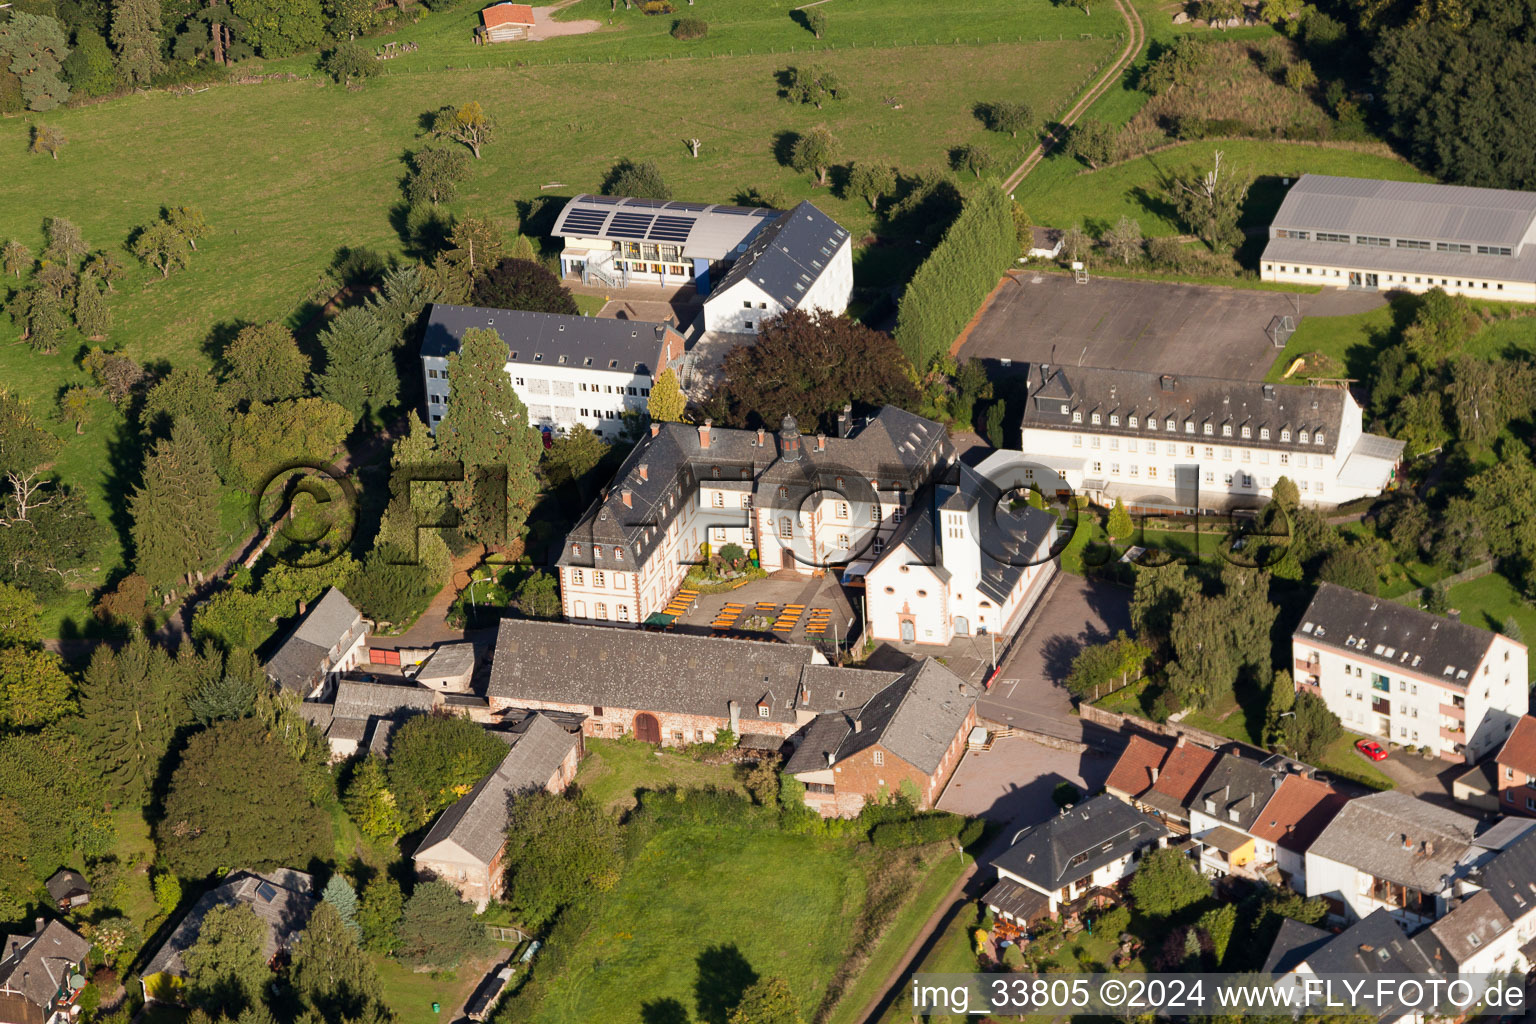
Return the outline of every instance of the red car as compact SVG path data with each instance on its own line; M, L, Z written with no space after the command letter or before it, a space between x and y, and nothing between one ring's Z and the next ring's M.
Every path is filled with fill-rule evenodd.
M1380 744L1373 740L1361 739L1355 745L1356 749L1365 756L1374 761L1386 760L1388 753Z

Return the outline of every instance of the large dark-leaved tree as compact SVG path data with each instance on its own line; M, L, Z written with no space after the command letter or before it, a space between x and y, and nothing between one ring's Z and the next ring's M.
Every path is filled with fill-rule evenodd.
M847 317L820 310L792 310L764 321L755 344L738 346L725 356L725 379L717 404L723 404L728 423L739 427L761 422L776 427L785 414L792 414L803 427L818 424L829 430L836 412L849 402L910 407L918 398L910 365L892 338Z
M515 798L509 810L506 864L508 901L520 911L522 921L536 926L550 920L562 909L594 890L606 890L614 884L620 855L620 831L616 819L592 799L583 795L553 794L542 790Z
M1201 873L1189 856L1177 849L1167 848L1154 851L1143 860L1131 882L1130 893L1138 908L1145 916L1166 917L1207 897L1211 891L1210 883Z
M219 722L191 737L172 776L161 822L157 825L156 842L170 867L183 878L202 878L220 868L235 865L255 868L303 865L330 849L330 826L326 814L315 805L301 766L279 734L260 717Z
M185 954L187 997L192 1004L212 1015L223 1013L232 1017L249 1008L259 1006L270 977L264 946L267 926L248 905L238 904L213 907L204 918L195 941Z
M571 294L550 271L537 262L525 259L507 258L499 262L476 281L472 294L475 305L494 308L573 315L579 314L579 310Z
M401 960L414 966L455 967L463 960L483 952L490 944L484 928L475 918L473 906L462 901L457 890L446 881L436 880L419 884L405 906L398 930L400 943L395 955Z
M423 715L411 719L393 735L388 766L389 784L407 828L412 829L425 825L436 813L453 803L470 787L496 768L507 753L507 746L469 719L453 715Z

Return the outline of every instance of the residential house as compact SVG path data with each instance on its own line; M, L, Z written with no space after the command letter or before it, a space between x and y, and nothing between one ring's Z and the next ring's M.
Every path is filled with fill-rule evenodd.
M470 641L440 644L420 666L415 676L415 682L420 686L442 693L469 693L477 662L474 646Z
M1016 453L998 452L975 468L960 463L915 501L906 520L865 574L867 627L872 638L885 641L945 645L967 635L1010 634L1032 610L1058 570L1052 551L1058 536L1055 517L1024 503L1017 508L1003 497L1013 488L1008 482L1009 461Z
M850 233L805 200L758 231L703 302L705 331L748 335L760 330L764 321L791 310L821 310L838 316L846 311L852 292L853 277Z
M79 872L66 868L58 871L46 881L45 886L56 906L62 911L89 904L93 889Z
M644 415L654 378L684 355L684 339L670 324L433 303L420 349L428 424L434 428L445 415L450 398L449 357L458 352L466 330L493 329L507 346L506 370L514 391L528 410L529 424L551 434L563 434L581 424L603 438L616 439L625 428L625 418Z
M1536 815L1536 716L1522 714L1499 750L1494 762L1497 800L1501 811L1526 815Z
M1220 757L1218 752L1179 736L1159 768L1154 783L1133 802L1138 809L1157 818L1175 835L1188 835L1190 831L1190 809L1195 799L1196 792Z
M1133 804L1158 781L1162 767L1172 749L1172 743L1162 743L1133 732L1106 781L1106 792L1127 803Z
M1426 978L1439 972L1431 959L1416 942L1405 934L1397 921L1384 910L1377 910L1336 934L1288 918L1283 922L1266 960L1262 973L1280 976L1279 983L1300 986L1308 976L1327 975L1399 975ZM1374 1014L1385 1024L1423 1024L1426 1016L1397 1007Z
M1440 923L1455 916L1458 922L1449 929L1434 932L1460 973L1482 973L1512 971L1523 973L1536 966L1536 829L1526 829L1471 872L1468 880L1481 889L1450 912ZM1479 839L1486 842L1488 833Z
M340 675L366 660L366 643L373 624L364 618L339 589L331 586L307 612L301 603L299 622L264 665L265 672L275 685L298 695L301 699L318 698L327 693Z
M794 419L786 416L779 431L719 429L708 420L697 426L655 422L629 455L606 491L568 532L558 561L563 616L570 621L636 627L667 606L706 543L714 550L731 543L757 551L761 566L768 571L787 569L809 576L826 568L884 554L907 513L913 496L949 468L955 455L942 425L888 405L858 427L845 408L837 436L802 436Z
M501 2L481 10L482 25L476 29L476 41L483 43L495 43L527 39L535 23L534 11L531 5Z
M60 921L37 918L32 934L7 934L0 945L0 1022L7 1024L62 1024L75 1019L80 1012L79 997L86 984L85 971L91 943Z
M861 707L898 677L894 673L831 668L816 650L807 646L504 618L500 624L486 693L492 718L521 717L529 711L556 712L572 716L587 736L616 737L628 735L649 743L671 746L713 741L726 728L737 736L758 735L789 739L822 713Z
M976 697L963 682L940 662L928 658L909 668L858 707L820 714L792 739L798 744L783 769L806 785L805 803L827 816L856 816L866 802L886 793L907 792L921 809L929 809L937 802L965 750L968 735L976 723Z
M1385 791L1347 801L1305 853L1305 895L1324 897L1333 919L1359 920L1382 908L1410 928L1429 924L1444 914L1468 865L1464 863L1479 827L1479 820L1396 791Z
M438 692L409 682L366 682L359 680L343 679L338 682L333 703L317 705L328 710L325 714L312 713L310 719L326 736L331 746L332 760L342 760L361 752L386 753L388 734L412 715L430 713L443 699ZM304 702L300 710L314 708L318 702Z
M1499 189L1304 174L1291 186L1273 219L1261 261L1262 280L1355 289L1423 292L1433 288L1481 299L1536 303L1536 193Z
M994 860L1000 882L983 898L989 907L1024 924L1042 915L1067 916L1105 895L1104 891L1133 875L1142 856L1165 842L1168 832L1161 823L1106 793L1064 810L1057 816L1016 832L1008 849ZM1034 893L1032 899L1019 888Z
M1129 510L1151 514L1212 512L1263 507L1281 476L1294 481L1304 504L1328 506L1379 493L1394 480L1405 443L1362 432L1362 410L1346 388L1280 385L1179 374L1037 364L1030 369L1020 448L1031 464L1026 480L1048 496L1076 492L1103 506L1121 500Z
M213 908L220 906L247 906L264 926L263 954L272 965L288 952L306 925L318 899L313 876L290 869L277 869L264 872L238 869L227 874L220 884L202 895L192 906L141 971L141 983L146 1001L181 1001L187 975L184 954L197 942L204 919Z
M1350 731L1409 746L1425 747L1447 760L1473 762L1501 747L1528 706L1527 647L1506 636L1333 584L1322 583L1292 637L1296 688L1319 695Z
M420 877L443 879L458 888L462 898L482 906L501 895L504 887L503 867L510 800L523 793L541 790L561 793L574 778L583 747L581 733L571 732L544 715L533 715L519 733L498 734L513 744L495 771L484 778L439 816L422 840L412 859Z
M1283 781L1284 774L1235 753L1222 754L1199 787L1189 807L1191 834L1199 844L1199 863L1203 871L1214 876L1234 874L1279 882L1278 874L1273 871L1273 860L1262 862L1257 860L1256 840L1251 831L1267 803Z
M1285 775L1247 831L1254 839L1254 862L1259 865L1274 865L1281 879L1299 892L1306 892L1306 852L1349 799L1330 784L1304 774L1292 772Z

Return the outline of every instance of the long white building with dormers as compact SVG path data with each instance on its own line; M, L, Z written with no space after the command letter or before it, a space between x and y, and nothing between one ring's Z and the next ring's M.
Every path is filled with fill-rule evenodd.
M1536 303L1536 193L1472 187L1305 174L1292 185L1273 220L1260 264L1262 280L1367 290L1427 291L1433 288L1477 298Z
M1183 375L1038 364L1030 368L1027 403L1022 422L1022 453L1046 479L1030 480L1049 496L1054 488L1084 494L1095 503L1110 504L1120 498L1131 511L1196 513L1260 507L1270 499L1275 482L1283 475L1297 484L1302 503L1326 506L1381 492L1394 481L1405 443L1363 432L1361 408L1345 388L1277 385Z
M916 495L951 468L955 456L943 425L888 405L860 425L844 410L836 435L802 435L792 417L785 417L778 431L717 428L708 420L698 425L654 422L616 474L605 495L592 505L567 535L558 563L563 617L574 622L635 626L666 607L692 565L702 560L705 552L733 543L757 555L765 571L789 570L805 574L886 554Z
M1298 689L1318 694L1348 730L1406 746L1427 747L1443 759L1472 763L1499 749L1529 705L1528 652L1525 645L1498 634L1385 599L1323 582L1293 635L1294 679Z

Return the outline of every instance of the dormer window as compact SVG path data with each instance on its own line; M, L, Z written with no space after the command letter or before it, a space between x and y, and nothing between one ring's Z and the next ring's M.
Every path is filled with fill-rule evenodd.
M1119 416L1111 414L1109 421L1111 426L1119 426Z
M1265 441L1270 440L1271 434L1269 428L1265 427L1260 429L1260 439Z
M1072 413L1072 423L1082 423L1082 415L1080 411Z
M1168 431L1173 431L1177 429L1175 420L1171 418L1166 420L1165 429Z
M1309 432L1303 429L1299 434L1298 439L1300 444L1305 444L1309 443Z
M581 548L580 544L572 543L572 552L573 556L579 556L581 553Z
M1314 445L1322 445L1325 443L1323 431L1317 431L1314 435Z
M1138 419L1135 415L1128 417L1128 427L1132 429L1136 429L1138 425Z
M770 708L765 704L758 704L758 714L759 718L769 718Z
M1240 433L1241 438L1246 439L1251 439L1251 428L1247 426L1242 426Z
M1223 425L1222 436L1227 437L1232 437L1232 428L1229 423L1225 425Z
M1289 443L1291 439L1291 433L1289 429L1282 429L1280 437L1281 442Z
M1205 810L1208 813L1214 813L1215 801L1210 798L1206 798L1204 802Z
M1094 425L1099 425L1101 422L1101 417L1099 413L1092 413L1091 416L1091 423Z
M1195 423L1191 420L1185 423L1185 434L1195 434Z
M1214 432L1213 424L1207 423L1203 425L1203 434L1206 436L1213 436Z
M1064 415L1069 412L1069 406L1064 403L1060 405L1060 413Z

